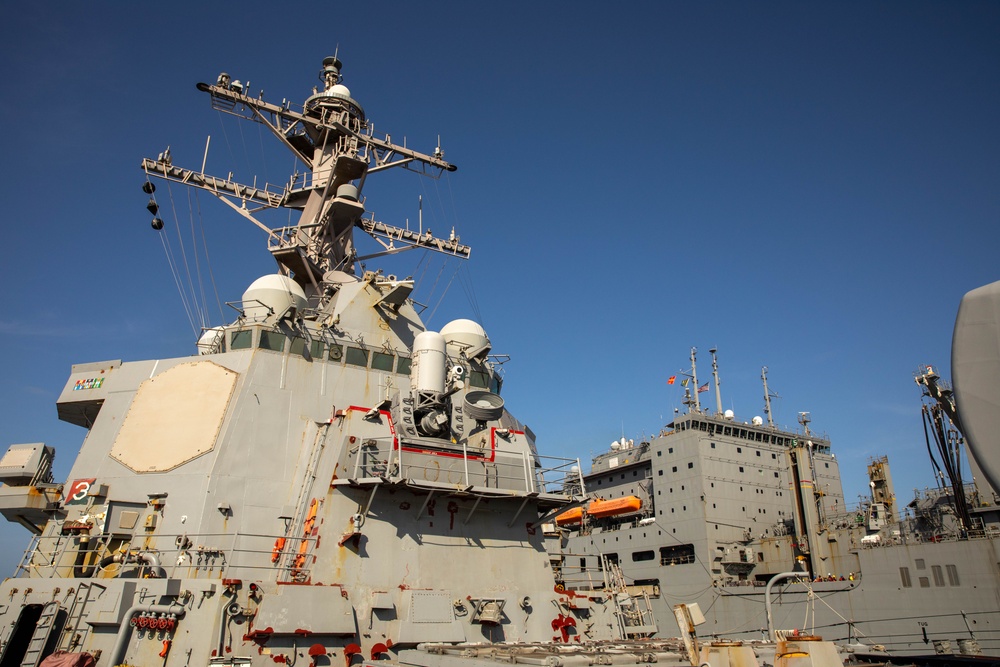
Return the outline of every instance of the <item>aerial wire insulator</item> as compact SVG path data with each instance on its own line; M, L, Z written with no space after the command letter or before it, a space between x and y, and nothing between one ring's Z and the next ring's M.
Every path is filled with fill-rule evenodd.
M152 219L151 225L153 229L158 231L162 229L164 225L163 220L157 216Z
M147 180L142 186L142 190L147 194L153 194L155 191L155 185L151 182Z
M146 208L151 214L156 215L158 211L158 205L154 198L150 197L149 201Z

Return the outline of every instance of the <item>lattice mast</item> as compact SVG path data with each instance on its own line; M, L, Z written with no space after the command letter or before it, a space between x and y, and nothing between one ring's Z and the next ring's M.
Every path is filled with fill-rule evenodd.
M269 248L283 273L294 278L309 294L319 294L323 277L333 270L354 274L354 263L359 260L352 235L356 227L373 237L385 248L379 255L422 247L468 259L471 250L452 233L448 240L386 224L364 216L365 210L361 193L368 175L397 166L435 177L444 171L455 171L458 167L444 160L440 145L429 155L393 143L388 135L383 139L376 138L362 108L342 82L341 61L333 55L324 60L319 76L324 86L316 89L299 110L286 100L278 106L250 96L246 86L222 72L214 85L199 83L197 89L210 94L213 108L265 125L306 167L305 173L293 175L284 187L244 185L203 172L173 166L169 149L156 159L143 159L142 167L147 174L207 190L269 234ZM296 226L271 230L254 215L263 209L287 208L302 211Z

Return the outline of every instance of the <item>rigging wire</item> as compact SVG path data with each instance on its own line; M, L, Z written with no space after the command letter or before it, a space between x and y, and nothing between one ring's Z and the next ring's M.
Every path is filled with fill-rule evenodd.
M195 266L195 274L197 278L197 286L200 293L200 302L198 302L198 311L203 328L209 320L207 309L207 300L204 288L204 281L201 272L201 266L197 242L197 237L195 229L195 222L192 203L193 189L188 187L187 190L189 220L191 231L192 250Z
M267 168L268 160L266 159L263 130L263 123L257 123L258 134L260 150L262 170L264 179L265 186L269 181L268 172Z
M167 190L173 214L174 224L177 234L181 258L186 275L188 294L191 302L189 311L189 315L196 337L197 331L196 321L192 315L196 312L201 313L201 309L197 305L196 293L192 279L190 268L186 253L184 241L180 230L180 226L177 222L178 218L175 201L173 197L172 188L168 186ZM201 321L202 328L205 321Z
M460 265L455 267L455 271L452 272L451 277L446 285L427 319L428 323L433 317L438 308L441 304L458 274L458 270L460 269ZM447 257L442 263L442 272L447 265Z
M481 310L475 290L474 284L471 273L467 265L463 263L460 267L460 272L459 276L461 285L472 310L478 322L485 327L486 323Z
M228 132L226 130L226 125L223 113L220 109L218 115L220 125L230 157L230 164L235 164L236 160L232 145L228 136Z
M202 240L202 246L205 254L206 266L209 277L210 278L217 305L219 311L220 323L225 323L225 314L222 305L221 299L215 279L208 248L202 211L200 204L200 197L195 192L195 200L198 216L199 224ZM206 312L207 310L207 299L206 301Z
M181 302L187 316L193 332L197 335L194 319L191 309L182 287L181 281L171 247L169 243L169 236L165 233L160 233L159 236L163 245L169 268L179 294Z
M244 124L242 123L238 123L240 134L241 143L244 155L244 162L246 163L247 173L249 175L254 173L253 169L252 169L249 157L249 153L243 128Z

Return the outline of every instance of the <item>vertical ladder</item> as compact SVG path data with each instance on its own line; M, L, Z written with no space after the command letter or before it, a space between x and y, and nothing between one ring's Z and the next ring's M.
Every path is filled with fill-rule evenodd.
M22 572L28 572L30 568L30 564L41 538L41 535L33 534L30 543L24 552L13 576L16 578L20 576Z
M37 667L43 657L43 652L49 640L60 606L58 602L52 601L45 604L43 608L21 663L19 667Z
M615 606L615 612L619 622L619 629L622 639L644 638L650 637L657 632L657 627L649 599L648 594L643 592L641 596L632 595L628 591L626 579L619 565L602 555L605 575L606 589L610 594Z
M90 600L92 584L86 583L81 583L78 587L77 592L69 609L65 624L66 631L64 632L58 646L58 650L69 651L73 650L73 642L74 638L78 633L83 621L84 614L86 607Z

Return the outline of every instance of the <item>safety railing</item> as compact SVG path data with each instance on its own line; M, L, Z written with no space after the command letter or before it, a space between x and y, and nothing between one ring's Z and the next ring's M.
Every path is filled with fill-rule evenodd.
M274 577L282 581L308 580L311 571L295 554L312 552L318 538L237 532L233 533L174 534L157 533L155 537L156 548L139 547L146 540L137 538L130 542L119 537L97 536L83 542L78 536L39 536L15 573L14 577L61 578L203 578L253 576L265 579Z
M466 443L436 446L421 444L397 444L390 438L370 438L361 440L344 451L345 469L351 471L351 479L380 478L452 484L468 487L483 487L531 493L563 493L569 486L583 487L578 459L534 455L525 447L470 448Z

